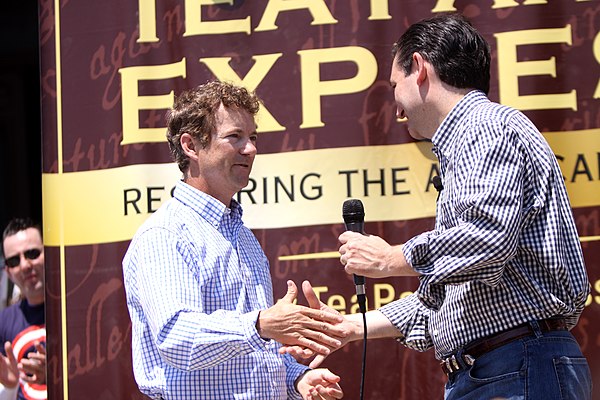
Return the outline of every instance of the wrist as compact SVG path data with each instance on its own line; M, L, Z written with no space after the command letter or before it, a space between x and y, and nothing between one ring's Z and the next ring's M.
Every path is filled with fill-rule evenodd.
M350 322L350 330L348 338L349 343L350 342L364 339L363 338L364 332L364 326L361 313L354 314L350 314L344 317Z
M270 338L267 333L265 328L264 317L263 312L266 310L260 310L258 314L255 325L256 330L259 336L264 340L270 340ZM261 317L263 317L262 320L262 324L261 321Z
M393 271L390 271L390 276L417 276L422 275L415 270L408 262L405 256L404 252L403 245L393 246L388 255L388 265L393 266Z
M4 383L3 385L5 389L10 390L15 390L17 389L19 385L19 381L17 380L16 382L12 383Z
M300 382L309 371L311 371L311 369L309 368L305 370L295 379L294 383L294 387L298 393L299 392L300 392L298 385Z

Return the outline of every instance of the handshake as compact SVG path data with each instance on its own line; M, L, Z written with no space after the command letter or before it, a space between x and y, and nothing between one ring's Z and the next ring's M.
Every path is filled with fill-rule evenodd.
M260 312L257 320L256 327L259 334L263 339L273 339L284 345L278 350L282 354L289 354L302 363L308 363L310 368L296 380L296 388L301 395L303 399L342 399L343 391L339 385L340 377L325 368L313 369L320 365L327 356L347 343L361 337L363 331L362 326L346 318L339 313L319 301L312 287L308 281L304 281L302 285L303 292L308 302L309 307L294 304L298 294L298 289L292 280L287 282L288 288L286 295L273 306Z
M357 340L363 337L363 330L362 319L345 317L335 310L320 302L309 281L303 281L302 289L309 307L293 304L298 295L298 288L292 280L287 282L288 288L286 295L273 306L260 312L256 325L258 333L262 338L275 340L284 345L278 351L283 354L288 353L300 362L306 363L312 358L309 365L312 369L318 367L328 355L342 347L351 341Z
M273 339L285 345L280 349L280 353L288 353L298 360L305 360L314 357L309 366L314 369L330 354L349 342L363 338L364 328L361 314L343 315L319 301L309 281L303 281L302 289L310 307L292 304L298 295L298 290L294 282L288 281L288 290L285 296L273 306L260 312L256 326L260 336L265 339ZM375 278L395 276L414 276L419 275L407 263L400 246L391 246L380 237L348 231L340 235L340 261L344 267L346 273ZM398 337L402 335L380 311L371 311L366 313L369 338Z
M284 345L278 350L282 354L289 354L302 364L308 364L310 368L317 368L328 355L350 342L364 338L397 338L403 335L382 312L376 310L370 311L363 314L355 314L343 315L319 301L310 283L305 280L301 286L309 307L293 304L299 293L294 281L287 281L288 289L286 295L273 306L260 312L256 324L257 331L262 338L275 340ZM380 237L362 234L357 232L346 231L340 235L340 261L347 273L374 278L393 276L413 276L418 275L406 262L401 246L391 246ZM326 369L312 369L299 378L296 387L304 399L337 399L344 396L338 384L340 378ZM365 325L369 329L365 333Z

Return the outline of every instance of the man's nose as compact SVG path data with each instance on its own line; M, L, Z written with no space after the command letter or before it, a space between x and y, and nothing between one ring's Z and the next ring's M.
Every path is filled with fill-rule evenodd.
M20 255L20 261L19 266L21 269L28 268L32 267L32 261L26 257L22 252Z
M250 155L254 155L257 153L257 149L256 144L255 142L251 140L247 140L245 144L242 149L242 153L245 154Z

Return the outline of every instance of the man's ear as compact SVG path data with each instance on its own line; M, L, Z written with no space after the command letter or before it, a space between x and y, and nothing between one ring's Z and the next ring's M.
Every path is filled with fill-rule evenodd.
M197 149L197 144L192 136L188 133L183 133L180 138L180 143L182 147L183 151L189 158L194 160L198 158Z
M419 86L425 82L428 76L427 67L426 69L425 61L421 54L417 52L414 52L412 58L413 69L415 68L417 75L417 81L416 81Z

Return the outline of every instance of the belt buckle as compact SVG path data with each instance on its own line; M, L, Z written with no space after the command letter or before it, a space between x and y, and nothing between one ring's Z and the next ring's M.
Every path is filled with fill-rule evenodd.
M447 370L450 373L456 372L456 371L460 370L460 365L459 365L455 354L453 354L447 358L443 361Z
M475 358L474 357L470 355L465 353L464 355L463 353L463 359L465 363L469 366L471 366L474 364L475 360Z
M453 354L448 357L442 361L443 368L448 375L458 371L462 368L457 359L457 354ZM465 353L460 355L462 359L467 366L472 366L475 361L475 357Z

